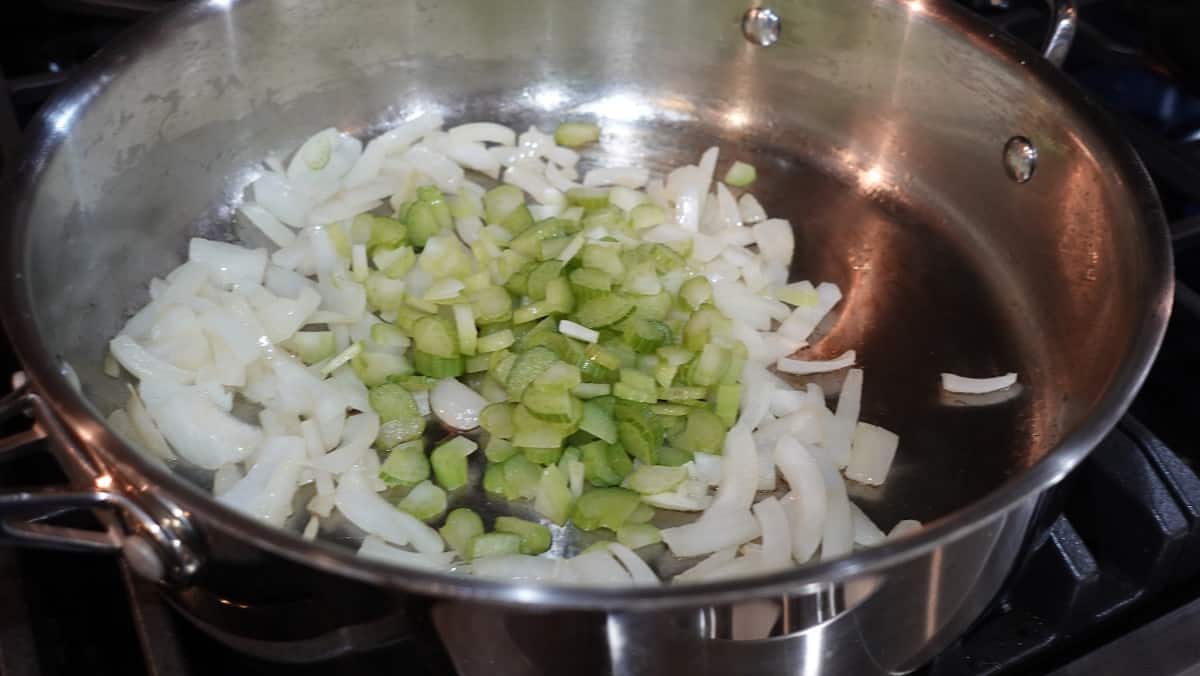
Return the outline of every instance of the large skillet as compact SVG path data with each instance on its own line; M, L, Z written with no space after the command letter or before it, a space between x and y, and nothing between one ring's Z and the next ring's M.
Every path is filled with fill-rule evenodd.
M731 0L585 1L581 0L212 0L184 5L142 25L88 64L37 119L3 207L4 321L30 379L4 407L38 414L36 430L5 445L48 434L74 481L71 489L10 494L0 500L12 540L123 553L134 569L163 582L175 603L215 636L279 659L314 660L366 642L418 636L434 661L449 656L462 673L865 673L913 669L965 627L991 599L1033 532L1040 500L1109 430L1135 393L1159 343L1170 306L1172 270L1164 222L1152 187L1136 157L1081 94L1044 59L946 3L929 0L780 0L742 20L748 4ZM901 449L888 484L851 495L884 527L908 516L929 522L919 535L767 577L647 591L531 587L412 571L357 559L348 549L264 527L215 503L203 488L152 462L104 427L102 415L123 400L122 386L99 371L106 341L146 296L146 281L180 263L188 235L230 236L231 206L265 155L329 124L361 132L430 108L452 121L480 119L551 128L564 117L593 117L603 125L605 159L664 167L690 162L712 143L759 166L758 194L770 212L790 218L798 230L794 276L837 282L847 293L837 322L814 350L824 355L855 347L867 374L865 417L901 433ZM988 407L959 407L938 393L939 371L981 374L1019 371L1021 395ZM95 535L23 523L18 517L80 507L107 513L108 530ZM1061 58L1073 10L1061 9L1051 56ZM77 371L82 393L63 374L63 359Z

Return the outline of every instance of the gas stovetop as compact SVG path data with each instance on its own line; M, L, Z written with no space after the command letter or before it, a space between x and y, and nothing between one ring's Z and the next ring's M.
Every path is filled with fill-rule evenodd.
M1046 536L1034 547L985 616L964 637L919 672L926 676L973 676L985 674L1200 674L1200 499L1200 434L1193 423L1194 382L1200 371L1200 281L1200 48L1191 29L1200 23L1200 3L1193 0L1078 0L1082 25L1064 69L1111 113L1151 170L1172 223L1178 279L1175 311L1159 358L1132 410L1092 456L1069 477ZM363 654L339 655L307 664L279 664L248 657L219 643L175 613L152 587L133 576L115 559L75 554L0 549L0 676L46 676L60 674L190 676L214 674L421 674L420 647L398 643ZM74 67L138 18L170 4L162 0L27 0L0 8L0 171L12 161L21 127ZM1041 42L1047 23L1045 3L1038 0L961 0L961 4L1033 45ZM4 484L32 484L54 479L58 470L44 453L10 460L0 476ZM0 349L0 374L16 368L7 349Z

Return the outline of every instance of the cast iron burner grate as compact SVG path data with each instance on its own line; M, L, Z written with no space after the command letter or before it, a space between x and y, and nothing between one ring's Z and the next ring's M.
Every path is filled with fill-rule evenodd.
M1194 377L1200 373L1200 294L1200 194L1200 50L1188 30L1200 22L1200 4L1189 0L1079 0L1083 23L1065 69L1108 108L1150 168L1173 224L1180 288L1162 352L1130 415L1066 482L1060 512L984 617L960 640L919 672L923 676L965 676L1061 673L1178 673L1200 659L1200 649L1188 642L1200 594L1200 442L1194 423ZM306 675L397 673L415 675L444 673L435 668L423 671L425 648L407 643L305 665L275 664L242 655L205 635L175 613L153 587L130 575L116 560L75 554L0 550L0 676L52 676L85 673L95 676ZM138 17L168 4L161 0L36 0L8 8L0 31L0 172L14 156L18 131L71 69ZM1042 39L1047 19L1043 0L959 0L1000 27L1036 45ZM33 484L55 479L56 469L46 456L30 455L5 466L4 483ZM0 373L16 368L10 353L0 349Z

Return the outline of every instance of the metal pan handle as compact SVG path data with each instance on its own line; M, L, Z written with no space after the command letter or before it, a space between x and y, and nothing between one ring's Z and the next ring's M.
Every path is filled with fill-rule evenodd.
M1043 47L1043 57L1057 67L1061 68L1073 43L1078 26L1078 10L1076 0L1047 0L1051 15L1051 21Z
M0 400L0 424L24 415L33 419L31 428L0 439L0 462L41 449L45 444L71 478L72 487L48 486L0 491L0 544L100 553L120 553L135 571L154 581L175 585L185 584L200 568L200 559L193 544L194 533L181 510L146 492L136 494L117 485L117 479L97 466L74 439L46 401L25 382L22 373L14 378L15 390ZM92 511L101 525L100 531L53 524L52 519L80 510Z

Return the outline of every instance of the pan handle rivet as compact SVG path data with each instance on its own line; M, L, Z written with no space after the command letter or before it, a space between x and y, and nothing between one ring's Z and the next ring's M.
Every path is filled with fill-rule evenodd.
M1020 136L1014 136L1008 140L1004 147L1003 160L1006 172L1011 179L1018 183L1026 183L1032 178L1036 170L1038 162L1038 150L1027 138Z
M772 45L779 39L782 23L780 18L771 8L755 6L750 8L744 13L741 24L742 32L745 39L754 44L765 47Z

